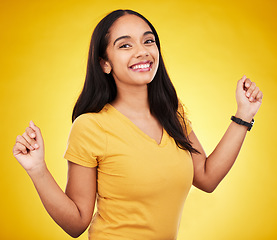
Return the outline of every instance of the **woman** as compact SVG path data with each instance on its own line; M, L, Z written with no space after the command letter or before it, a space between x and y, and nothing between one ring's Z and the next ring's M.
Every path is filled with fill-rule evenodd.
M91 224L89 235L90 239L166 239L176 239L184 201L192 184L203 191L212 192L231 168L239 152L246 134L251 127L251 121L261 105L262 93L254 83L244 76L238 82L236 92L237 112L225 134L211 155L207 157L203 149L184 114L183 107L167 74L160 51L158 35L151 23L138 13L128 10L116 10L102 19L95 29L91 40L85 85L73 111L73 123L65 156L68 161L68 179L65 194L59 187L48 170L44 158L44 149L43 140L39 129L32 121L22 136L18 136L13 151L14 155L30 176L46 209L53 219L71 236L77 237ZM97 200L97 213L92 217L96 198Z

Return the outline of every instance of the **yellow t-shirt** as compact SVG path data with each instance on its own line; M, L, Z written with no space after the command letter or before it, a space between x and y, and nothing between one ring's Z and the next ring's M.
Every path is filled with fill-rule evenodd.
M89 238L95 240L176 240L184 202L192 184L193 174L193 167L190 153L177 147L175 141L163 129L163 136L160 144L143 132L130 120L108 103L99 113L87 113L80 116L73 123L64 157L68 160L87 167L97 167L98 174L97 181L98 186L97 203L97 211L93 217L89 232ZM188 123L187 127L188 133L192 130Z

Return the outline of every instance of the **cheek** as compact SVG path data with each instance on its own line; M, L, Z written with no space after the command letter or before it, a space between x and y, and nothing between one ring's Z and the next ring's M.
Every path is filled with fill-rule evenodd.
M110 59L110 62L114 70L119 69L120 71L120 69L125 67L128 66L129 61L130 57L130 56L127 55L129 54L119 54L121 55L117 54L119 55L115 58Z
M155 58L155 62L158 69L159 61L159 52L158 48L155 49L153 49L151 53L151 55Z
M159 61L159 51L157 47L156 45L156 47L151 49L150 54L154 57L156 62L158 63Z

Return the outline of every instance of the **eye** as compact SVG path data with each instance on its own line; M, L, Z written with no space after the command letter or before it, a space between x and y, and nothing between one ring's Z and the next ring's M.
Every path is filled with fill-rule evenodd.
M132 46L129 44L124 44L119 47L120 48L130 48Z
M155 43L155 40L151 39L149 39L145 41L145 44L150 44Z

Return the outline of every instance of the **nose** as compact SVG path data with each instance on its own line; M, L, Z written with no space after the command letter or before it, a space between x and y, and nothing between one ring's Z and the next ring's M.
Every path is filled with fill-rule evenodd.
M136 48L136 50L135 57L137 58L147 56L149 56L149 53L147 48L142 44L138 44Z

